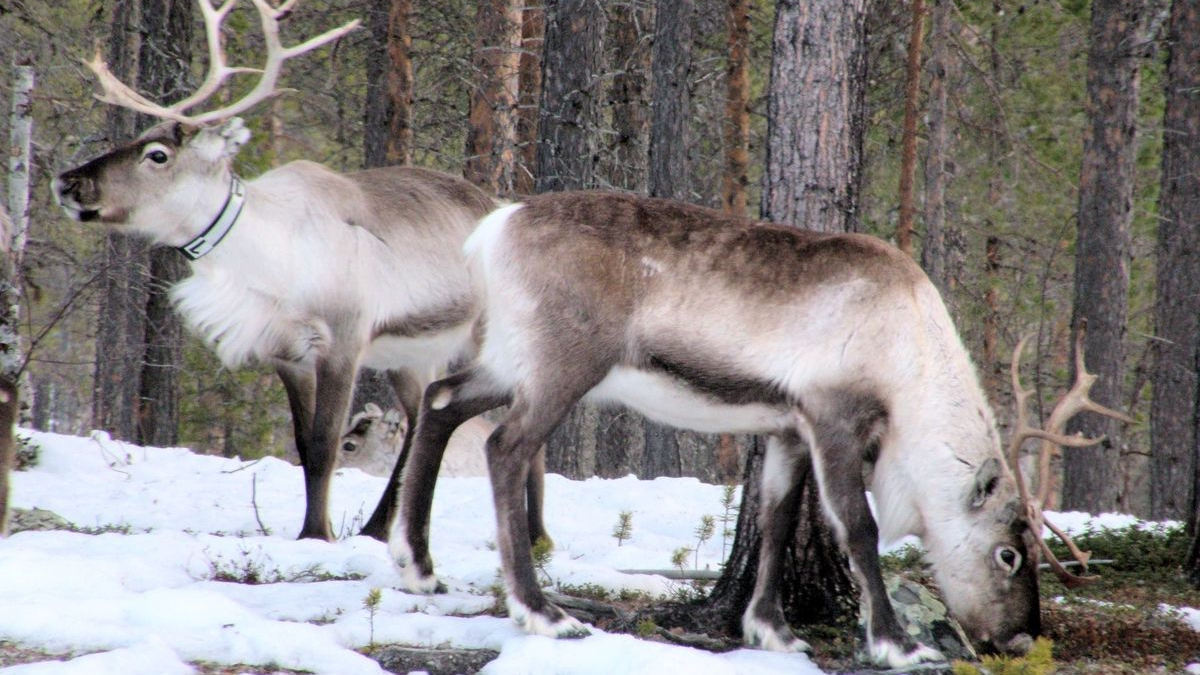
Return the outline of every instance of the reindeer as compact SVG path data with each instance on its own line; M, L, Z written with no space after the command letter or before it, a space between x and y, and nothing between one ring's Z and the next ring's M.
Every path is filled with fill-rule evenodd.
M860 588L870 659L894 668L943 658L936 650L912 641L900 628L883 586L877 543L909 534L920 536L950 610L983 650L1023 653L1040 631L1036 537L1025 495L1005 461L993 417L970 359L934 286L910 257L872 236L823 234L775 224L739 220L702 207L619 194L557 193L502 207L485 218L465 246L485 305L485 334L480 354L465 369L428 387L401 493L401 512L389 543L409 590L428 591L438 587L427 543L429 501L445 439L459 423L497 405L512 404L486 446L510 616L527 632L557 637L584 636L588 629L545 599L534 575L520 491L538 448L575 402L583 398L624 404L668 425L703 431L766 434L760 521L763 534L756 585L741 622L746 642L768 649L790 651L809 649L785 623L777 584L788 538L796 525L800 466L807 451L817 478L823 509L849 559ZM864 490L872 490L880 513L877 524L869 509Z
M390 476L394 461L410 430L402 411L392 407L385 411L374 403L368 402L361 411L351 417L347 431L341 439L341 466L358 468L373 475ZM459 426L449 440L439 471L439 476L458 477L478 477L487 475L486 459L483 450L486 440L496 425L481 417L476 417ZM533 519L540 522L540 517Z
M294 161L245 182L234 173L231 161L251 135L236 115L276 93L275 83L284 61L324 45L356 28L357 20L289 48L279 40L279 21L298 0L273 7L264 0L255 0L267 46L267 62L255 87L245 97L219 109L192 115L184 113L211 97L229 75L250 70L227 65L219 28L237 0L214 7L210 0L199 0L209 41L210 71L196 93L170 107L152 103L115 78L98 54L89 64L104 90L100 100L165 120L130 143L59 175L53 191L70 217L175 248L190 260L191 276L172 287L171 298L188 325L214 348L226 367L261 361L273 366L284 384L292 413L296 445L304 471L307 502L300 538L332 539L327 510L329 485L358 367L386 370L411 427L424 389L441 370L474 354L478 343L473 327L478 311L461 248L478 219L497 206L493 199L465 180L430 170L397 166L342 175L314 162ZM396 487L405 455L403 447L383 496L362 533L385 539L394 510Z

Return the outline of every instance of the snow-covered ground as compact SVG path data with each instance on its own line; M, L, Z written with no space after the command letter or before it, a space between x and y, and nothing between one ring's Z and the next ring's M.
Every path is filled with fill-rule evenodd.
M48 509L81 527L110 532L87 534L66 531L22 532L0 541L0 640L55 654L84 654L71 659L16 666L0 671L13 675L122 674L170 675L194 672L189 663L242 664L247 672L266 673L279 668L334 675L383 672L375 662L355 651L374 643L493 649L501 655L483 671L491 675L700 673L715 675L808 675L822 672L805 656L746 650L717 654L598 631L584 639L559 641L521 634L507 619L488 615L498 567L490 491L485 478L442 478L434 502L432 541L435 564L451 592L431 597L397 591L400 581L382 543L353 536L334 543L295 540L303 513L303 485L300 469L275 458L252 462L193 454L185 449L142 448L117 442L100 433L88 438L29 432L41 449L39 466L13 475L13 506ZM573 481L547 475L547 525L557 547L546 572L555 583L670 593L674 583L657 576L621 574L616 569L671 568L671 553L681 546L696 547L695 532L703 515L722 516L722 488L687 479ZM346 468L335 477L330 509L335 531L354 532L378 499L384 479ZM716 536L699 547L699 566L717 568L723 555L719 524ZM632 537L619 546L612 534L622 510L632 512ZM373 619L363 602L375 587L383 594ZM1056 522L1075 528L1088 526L1085 517L1064 513ZM220 580L254 574L271 583L249 584ZM1118 524L1106 517L1092 526Z

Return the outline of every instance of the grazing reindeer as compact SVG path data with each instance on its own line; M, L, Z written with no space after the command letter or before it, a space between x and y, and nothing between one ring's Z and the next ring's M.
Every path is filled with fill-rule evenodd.
M797 521L799 462L807 442L827 517L849 557L861 589L869 654L878 663L896 667L942 658L935 650L914 642L901 630L883 587L877 549L879 538L920 535L949 608L982 649L1023 653L1040 630L1035 539L1013 474L1005 463L993 417L967 353L936 290L913 260L888 244L868 236L823 234L775 224L746 222L699 207L627 195L560 192L501 208L486 218L465 245L485 303L485 334L481 352L472 365L427 389L401 494L401 513L389 544L411 590L436 589L427 540L429 500L442 447L456 425L484 410L510 402L509 412L486 444L510 614L531 633L561 637L585 634L586 628L545 599L534 576L520 491L538 448L576 401L585 398L625 404L658 421L705 432L767 434L761 517L763 537L755 588L742 620L745 640L771 650L808 649L785 623L777 586L786 545ZM869 487L880 509L877 526L863 492Z
M409 433L409 427L402 411L395 408L384 411L374 403L368 402L363 409L352 417L341 442L342 453L340 465L358 468L374 475L385 476L389 475L405 438ZM486 440L496 425L481 417L476 417L459 426L449 440L438 476L459 477L479 477L488 475L484 447Z
M191 262L192 275L171 289L172 300L188 324L211 344L227 367L258 360L273 365L284 384L292 411L296 443L304 471L307 502L301 537L332 539L326 507L330 481L358 367L386 369L411 425L424 388L438 371L475 353L478 341L472 328L478 313L461 248L478 219L495 207L494 200L463 179L419 168L393 167L342 175L313 162L295 161L244 182L232 172L232 159L250 135L235 114L272 95L283 62L353 30L356 21L292 47L281 45L277 23L297 0L273 8L263 0L254 0L266 36L267 58L259 83L246 97L218 110L190 116L183 113L210 97L230 74L248 70L226 66L219 26L237 1L228 0L215 9L209 0L200 0L210 46L210 72L196 94L167 108L151 103L114 78L98 55L90 64L103 86L101 100L167 120L128 144L58 176L55 195L70 216L179 249ZM384 539L390 526L403 451L385 493L363 533Z

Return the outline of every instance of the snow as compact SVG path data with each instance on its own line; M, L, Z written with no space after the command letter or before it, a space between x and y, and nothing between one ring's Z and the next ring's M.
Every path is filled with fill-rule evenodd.
M334 675L378 674L385 671L358 651L374 643L492 649L501 655L483 670L487 675L692 672L722 675L822 672L805 656L745 649L719 654L599 631L581 640L554 640L522 634L509 620L489 615L499 563L490 490L486 478L442 478L435 497L431 535L435 564L451 592L433 597L404 593L383 543L351 535L333 543L296 539L304 510L301 469L271 457L253 462L200 455L178 448L144 448L115 441L100 432L86 438L24 431L41 447L39 466L12 475L12 506L47 509L96 534L65 531L22 532L0 541L0 641L74 658L3 668L4 675L65 675L106 673L171 675L195 672L192 662L236 665L258 674L282 668ZM669 568L673 550L697 545L694 533L703 515L722 516L722 487L687 479L569 481L557 475L546 476L547 525L556 549L546 571L552 581L668 595L677 586L659 576L621 574L618 569ZM335 476L330 512L335 532L354 533L382 491L385 479L343 468ZM723 556L719 533L699 547L699 566L716 569ZM632 537L619 546L611 534L621 511L632 512ZM372 588L381 589L381 601L373 619L363 603ZM254 573L269 583L253 585L220 580Z
M334 529L344 537L338 542L295 541L304 511L301 469L272 458L252 462L195 454L184 448L138 448L96 432L86 438L25 431L41 448L39 466L12 476L14 507L47 509L96 534L65 531L22 532L0 541L0 641L71 657L2 669L3 675L192 674L197 661L238 667L247 673L270 673L282 668L329 675L380 674L383 669L359 651L371 643L496 649L500 656L485 668L486 675L703 673L707 675L814 675L822 672L806 656L745 649L719 654L599 631L581 640L556 640L522 634L508 619L490 616L499 565L490 488L485 477L441 478L435 498L431 533L434 560L451 592L432 596L406 594L381 542L353 535L382 492L385 480L352 468L340 469L334 479L330 511ZM697 546L695 532L703 514L718 517L717 536L699 546L699 566L715 569L722 563L722 487L685 479L571 481L554 474L546 476L547 524L556 552L545 570L552 582L667 595L678 587L659 576L623 574L617 570L667 568L676 548ZM1120 514L1054 513L1049 519L1071 532L1148 524ZM632 537L619 546L611 534L622 511L632 512ZM363 604L369 591L381 589L381 600L373 618ZM1172 608L1199 631L1200 609ZM253 585L220 579L243 578L252 572L267 582ZM908 537L887 549L915 543ZM1200 662L1187 671L1200 675Z

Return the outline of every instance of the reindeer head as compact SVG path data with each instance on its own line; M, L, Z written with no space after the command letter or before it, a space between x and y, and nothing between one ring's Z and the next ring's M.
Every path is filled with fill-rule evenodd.
M192 128L178 121L167 121L153 127L134 141L59 175L54 184L54 192L60 204L73 219L83 222L100 222L117 229L145 235L161 243L183 245L216 216L229 196L233 179L231 160L251 136L238 117L217 126Z
M267 48L267 62L262 69L227 66L221 38L221 24L238 0L227 0L216 8L210 0L198 0L204 19L209 48L209 72L195 94L168 106L156 105L117 79L98 53L87 65L96 75L102 88L99 100L165 120L131 143L59 175L54 184L55 196L70 216L80 221L98 221L117 228L149 236L157 242L180 246L194 241L195 237L227 214L224 206L236 199L240 183L232 176L231 159L249 138L249 132L235 115L278 93L276 83L285 60L317 48L355 29L357 20L291 47L284 47L279 36L279 23L299 0L288 0L275 8L265 0L252 0L259 14ZM215 110L189 115L185 112L208 100L232 74L262 73L257 85L241 99Z
M407 432L407 421L398 409L392 408L385 413L376 403L367 402L362 411L355 414L348 423L348 430L341 438L341 449L346 452L354 452L367 448L386 448L393 451L400 446Z
M1037 546L1013 475L998 457L990 457L974 468L966 491L950 497L961 500L950 508L961 509L962 516L946 523L926 523L941 530L936 537L927 540L931 559L937 559L933 574L950 610L980 651L1022 654L1027 651L1040 631Z
M1037 574L1040 557L1044 557L1051 570L1069 589L1085 585L1099 578L1088 574L1087 565L1091 553L1080 551L1068 535L1046 520L1041 508L1051 491L1050 456L1061 451L1061 447L1086 447L1104 440L1065 435L1066 422L1080 412L1091 412L1129 423L1135 422L1128 415L1093 402L1088 394L1097 377L1087 371L1084 356L1085 323L1077 331L1075 346L1076 379L1071 389L1057 402L1042 430L1028 424L1027 402L1032 391L1021 386L1019 360L1028 338L1019 341L1010 364L1016 417L1007 449L1008 467L996 459L988 459L977 470L972 491L967 497L968 524L954 549L941 555L950 561L934 573L953 614L984 651L1024 653L1040 628ZM1032 492L1020 467L1020 451L1025 440L1040 439L1038 494ZM1062 539L1083 571L1081 575L1072 574L1058 561L1043 537L1046 527Z

